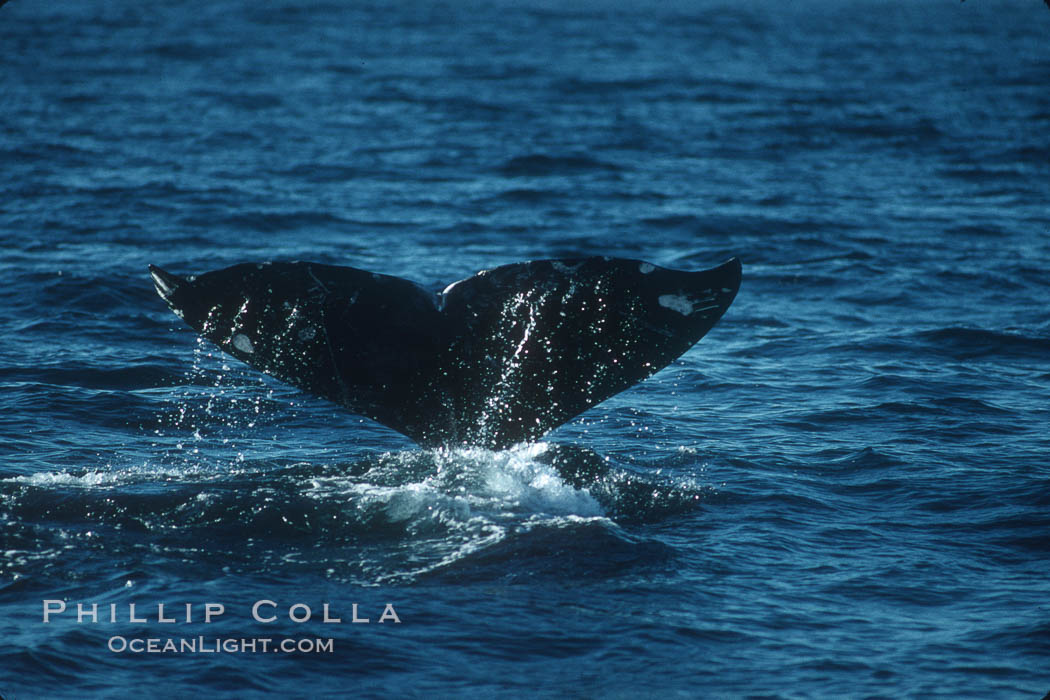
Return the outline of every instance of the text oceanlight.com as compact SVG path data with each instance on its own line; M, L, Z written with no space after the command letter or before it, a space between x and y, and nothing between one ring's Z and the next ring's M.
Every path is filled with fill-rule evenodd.
M192 638L146 638L115 636L109 639L107 645L109 651L116 653L223 653L231 654L242 653L332 653L334 649L334 640L330 638L279 638L207 638L203 636Z

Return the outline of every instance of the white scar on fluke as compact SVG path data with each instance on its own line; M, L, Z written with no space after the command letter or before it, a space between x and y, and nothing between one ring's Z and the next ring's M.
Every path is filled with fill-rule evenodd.
M238 333L233 338L232 343L234 347L242 352L249 353L253 353L254 349L251 341L245 334Z
M686 316L702 312L722 308L717 304L710 304L716 300L713 296L697 300L692 299L684 295L678 294L667 294L658 296L658 303L662 306ZM697 304L709 304L705 306L697 307Z

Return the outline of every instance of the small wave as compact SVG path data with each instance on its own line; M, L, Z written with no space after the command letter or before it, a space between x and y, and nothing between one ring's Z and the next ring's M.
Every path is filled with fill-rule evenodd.
M1027 335L1021 333L962 327L953 327L921 332L916 335L920 342L936 353L959 359L973 359L987 357L1012 357L1044 360L1050 356L1050 338Z
M604 79L567 78L555 83L552 88L558 92L576 97L587 94L620 96L626 92L646 92L658 89L667 89L680 90L683 85L682 79L659 76L645 76L636 78Z
M160 201L169 201L198 194L203 190L181 187L170 180L154 179L138 179L133 176L127 180L116 184L86 184L75 188L76 192L107 202L126 197L130 200L138 201L148 199L152 199Z
M98 153L68 143L52 142L35 142L20 147L0 149L0 156L5 162L16 163L59 163L66 167L77 166L81 167L89 165L98 158Z
M514 188L503 191L496 195L487 199L494 200L511 202L534 203L543 202L563 198L565 193L557 190L526 188Z
M230 90L198 90L194 95L198 97L235 108L251 112L281 107L284 103L282 98L279 94L258 91L254 92Z
M229 47L223 45L190 41L172 41L149 47L149 51L160 58L193 62L205 59L219 59L225 57L229 51Z
M917 430L926 423L917 419L943 416L943 411L919 401L885 401L862 406L846 408L835 408L810 412L779 423L785 427L818 431L834 426L849 425L880 425L888 421L916 420L913 430Z
M957 239L962 237L1004 239L1010 237L1011 231L1005 226L997 223L987 222L980 225L972 224L962 224L946 228L945 234L953 239Z
M951 178L982 185L991 182L1000 182L1004 181L1019 182L1027 179L1027 175L1017 168L997 167L990 167L964 164L960 164L955 166L941 169L938 174L942 177Z
M605 172L622 170L620 166L583 155L552 156L540 154L515 157L507 161L496 170L501 174L510 177L524 177L531 176L535 177L582 174L596 172Z
M858 451L848 453L838 458L832 457L830 464L842 469L846 474L853 474L884 470L900 466L904 464L890 453L870 447L866 447Z
M65 367L0 367L0 380L6 382L33 383L51 386L70 387L77 387L89 389L138 389L144 386L155 386L174 383L179 376L165 367L154 363L130 364L123 367L102 367L92 366L85 363L71 363Z
M341 164L319 163L301 163L289 168L273 170L273 174L280 176L311 183L320 184L346 182L356 180L366 175L366 171L360 168Z
M309 211L249 211L227 217L222 222L235 228L247 231L256 231L279 232L300 229L319 229L323 230L335 226L343 226L348 223L345 219L327 212Z
M833 132L847 137L868 138L873 140L886 141L902 146L918 144L936 144L944 136L944 132L930 119L919 119L912 121L896 119L889 115L873 113L861 115L851 115L850 119L833 122L825 127Z
M675 230L698 231L703 227L703 223L696 215L683 214L679 215L671 214L666 216L656 217L648 217L640 220L640 224L645 227L666 230Z
M673 549L662 542L632 537L604 518L569 517L543 522L529 522L503 537L479 547L466 556L456 558L429 569L421 575L422 580L463 583L491 580L518 582L552 578L561 580L569 569L575 577L602 578L620 576L626 568L634 570L663 566L673 557Z

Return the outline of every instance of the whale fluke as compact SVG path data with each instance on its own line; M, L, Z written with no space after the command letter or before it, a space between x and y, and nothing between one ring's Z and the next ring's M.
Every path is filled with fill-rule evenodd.
M377 421L426 446L467 444L499 449L538 437L665 367L703 337L724 314L738 291L742 267L736 258L708 271L689 272L666 269L642 261L594 257L517 263L483 271L434 294L407 280L353 268L305 262L242 264L186 278L150 265L157 292L186 323L231 355L272 376Z

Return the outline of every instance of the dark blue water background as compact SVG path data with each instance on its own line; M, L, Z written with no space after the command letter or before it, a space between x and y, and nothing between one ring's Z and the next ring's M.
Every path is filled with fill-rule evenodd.
M259 696L877 697L1041 697L1050 683L1050 11L1033 1L561 2L46 2L15 0L0 9L0 689L4 697ZM259 375L195 339L154 293L145 268L153 262L185 275L248 260L299 259L363 267L438 287L481 269L524 259L595 254L639 258L670 267L701 270L738 254L744 263L743 289L721 324L676 364L549 435L546 443L504 451L422 451L401 436ZM333 653L157 654L108 651L111 636L334 638ZM79 624L70 612L42 625L42 600L146 608L150 623ZM561 451L604 467L579 489L551 462ZM155 604L198 606L193 623L158 624ZM257 599L279 602L280 621L264 626L248 614ZM312 606L314 619L295 625L283 613L296 602ZM221 601L227 614L205 626L200 605ZM394 605L402 623L376 623L386 602ZM325 601L345 624L318 620ZM347 624L353 602L370 625Z

